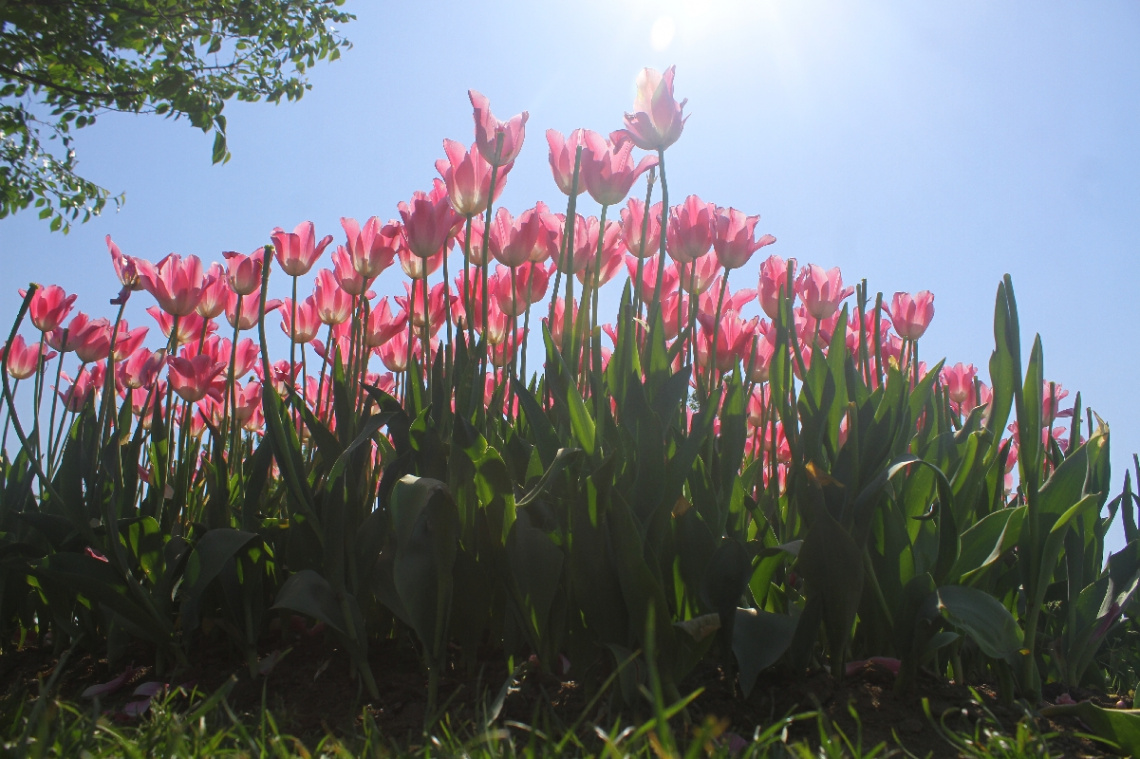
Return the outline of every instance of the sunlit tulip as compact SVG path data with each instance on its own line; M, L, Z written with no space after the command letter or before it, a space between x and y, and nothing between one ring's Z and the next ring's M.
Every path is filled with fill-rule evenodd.
M437 254L425 259L414 254L408 246L401 244L397 256L402 270L407 277L417 280L426 278L438 270L443 262L446 253L442 248Z
M781 289L785 297L794 299L794 280L797 266L796 259L792 258L787 261L777 255L771 255L761 264L758 288L758 298L762 309L770 319L777 319L780 307L779 296ZM793 281L788 282L788 266L789 262L791 266Z
M79 374L74 381L65 373L61 374L62 379L70 383L66 390L56 390L66 410L76 413L80 412L103 385L105 374L105 366L101 363L96 363L81 370Z
M168 378L172 390L187 402L194 403L200 400L208 394L220 394L220 389L214 386L214 381L219 378L226 366L225 362L215 361L209 355L198 355L191 358L173 356L168 359Z
M125 319L120 321L114 343L114 358L116 362L124 360L139 350L149 331L148 327L142 326L131 329Z
M198 340L202 335L204 329L207 334L216 331L217 327L215 322L203 319L194 312L178 320L176 342L182 344ZM151 306L145 310L155 319L165 337L170 340L174 319L170 314L155 306Z
M401 232L399 223L393 220L382 225L378 218L374 216L368 219L362 227L352 218L342 217L340 221L346 235L346 248L351 258L352 265L356 272L370 281L392 265L401 243Z
M265 249L262 247L247 256L234 251L225 251L221 254L227 261L227 281L233 291L244 296L249 295L261 286Z
M318 242L315 236L315 227L312 221L304 221L297 225L291 234L278 226L271 234L275 256L285 273L294 277L302 276L310 270L333 239L332 235L327 235Z
M637 77L636 86L637 90L632 113L625 114L625 131L636 146L644 150L663 150L675 143L680 136L686 119L682 114L687 99L677 103L673 93L673 81L676 68L671 66L662 74L651 68L644 68Z
M344 246L338 246L331 256L333 267L333 277L341 289L349 295L356 296L364 294L372 284L372 278L363 277L353 266L352 257Z
M499 266L493 279L489 286L501 310L509 316L516 316L522 314L528 306L544 298L546 294L552 269L547 269L541 265L528 262L516 268L513 275L507 267Z
M413 327L417 335L422 335L425 327L429 330L429 335L435 335L444 323L446 315L445 287L443 282L439 282L428 291L428 312L426 322L423 310L424 286L425 280L415 280L411 283L404 282L406 296L397 296L393 299L399 306L412 314ZM452 310L457 308L458 295L450 295Z
M550 332L553 340L556 345L561 345L563 336L563 323L565 315L565 302L561 297L555 298L553 311L554 317L552 325L545 316L543 320ZM577 315L577 303L572 301L571 303L570 324L569 326L572 331L574 327L574 321Z
M540 214L533 209L514 218L507 209L500 207L492 221L489 242L489 248L493 257L501 263L509 267L517 267L532 260L532 255L537 248L548 253L554 246L554 236L550 228L543 221Z
M77 295L67 295L63 289L56 285L50 285L37 288L33 295L29 306L28 315L33 324L42 332L49 332L56 329L68 315ZM26 297L26 291L22 289L18 291L21 297Z
M251 329L257 325L260 317L278 309L282 301L275 299L267 299L264 311L262 313L260 299L261 292L260 287L247 296L241 296L240 307L240 314L238 313L239 295L233 291L229 291L225 308L225 314L230 326L242 331Z
M705 256L696 259L691 263L678 265L680 287L691 295L699 295L708 291L713 282L718 279L717 275L721 270L720 264L715 256ZM715 309L715 302L712 307Z
M625 199L633 183L640 175L658 162L656 156L645 156L635 165L632 156L633 143L623 140L615 144L596 132L587 129L584 133L585 148L582 155L580 176L592 198L601 205L614 205Z
M904 339L917 340L924 334L934 316L933 295L930 291L925 290L913 295L903 292L896 292L892 299L889 311L897 334Z
M200 299L194 310L205 319L212 319L224 312L227 299L232 293L224 270L219 263L213 262L205 275Z
M632 255L646 259L653 257L659 250L660 240L662 202L658 202L650 207L649 219L644 242L642 240L642 231L645 226L644 202L636 198L630 198L621 212L621 233L623 241Z
M371 347L377 347L387 342L399 333L407 331L407 313L403 311L394 316L391 311L388 298L384 296L369 314L365 336L367 345Z
M417 256L425 259L436 255L447 246L462 219L451 206L444 183L439 179L434 179L432 192L416 191L410 201L398 203L398 209L403 223L402 227L403 243Z
M332 271L323 268L317 273L313 296L317 314L321 322L327 325L341 324L349 319L351 315L352 301L350 295L343 290L337 282Z
M110 350L111 324L106 318L101 318L87 321L81 328L77 324L78 317L84 314L80 314L69 324L68 335L68 343L82 362L87 363L104 360L109 354Z
M435 166L443 179L451 205L456 212L463 216L471 216L483 213L486 209L490 198L491 165L482 155L474 144L470 151L461 143L446 138L443 142L446 159L436 160ZM505 185L506 175L514 164L508 163L500 167L496 175L495 190L495 200L499 197Z
M775 237L766 234L754 240L755 228L759 220L759 215L749 216L733 208L718 207L715 214L714 227L715 234L713 245L720 264L727 270L739 268L745 265L756 251L775 242Z
M825 319L835 314L840 303L854 292L854 287L843 287L842 275L838 266L828 270L814 264L808 264L801 269L800 274L795 283L795 287L809 314L817 319Z
M579 128L572 131L568 137L564 137L561 133L553 129L548 129L546 133L549 149L549 160L556 184L564 194L569 195L573 192L573 175L575 164L577 148L583 144L584 130ZM576 193L581 194L586 188L580 177Z
M106 235L105 240L117 276L122 286L120 294L110 302L115 305L123 304L129 296L130 292L142 290L143 287L139 279L139 272L135 259L122 253L118 246L112 240L110 235Z
M22 335L16 335L10 345L6 344L0 348L0 361L6 361L6 368L9 375L18 380L26 379L34 375L39 365L39 359L41 355L45 361L55 357L56 353L48 351L38 340L32 343L26 343Z
M140 281L145 289L154 297L163 311L174 316L185 317L194 312L202 295L206 283L200 259L192 254L184 258L174 253L168 255L157 264L141 259L136 259Z
M383 364L390 372L401 373L407 370L408 348L408 336L406 332L401 332L393 335L390 339L376 347L375 351ZM415 341L413 345L413 351L419 350L419 342Z
M492 165L502 167L513 162L520 152L525 136L525 124L529 117L528 112L524 111L505 122L499 121L491 112L488 98L475 90L469 90L469 95L474 111L476 145L485 160Z
M688 263L707 254L712 246L714 235L713 222L716 208L713 204L703 202L697 195L689 195L683 203L670 209L666 230L666 245L668 254L678 263Z
M153 384L165 362L165 354L161 351L153 352L141 347L125 359L117 364L118 382L123 388L134 389L148 388Z
M579 274L588 266L592 264L597 254L600 219L594 216L584 217L577 215L575 221L574 249L570 252L569 272ZM622 253L621 225L613 221L607 221L603 238L603 260L608 261L613 255Z
M649 301L653 296L656 281L659 262L659 258L655 256L646 258L642 267L642 278L640 282L636 281L638 264L638 259L631 255L626 258L626 265L633 283L642 301ZM675 293L678 287L679 276L676 266L670 263L666 263L663 275L662 293Z

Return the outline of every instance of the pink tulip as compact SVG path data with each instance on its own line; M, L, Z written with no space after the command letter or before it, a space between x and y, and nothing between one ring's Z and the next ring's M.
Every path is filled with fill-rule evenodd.
M1069 395L1069 391L1063 388L1060 383L1045 381L1043 385L1042 398L1042 424L1050 427L1056 418L1072 417L1073 408L1059 410L1059 402Z
M390 340L396 335L407 330L407 312L401 312L396 317L391 313L388 298L384 297L379 302L377 306L370 312L367 324L366 341L370 347L376 347L382 345Z
M176 339L176 344L184 344L198 339L202 334L204 328L207 333L215 332L218 326L212 321L206 320L194 313L178 319ZM170 339L174 319L170 314L157 307L153 306L145 310L154 318L166 338Z
M564 194L569 195L573 192L573 175L575 164L577 148L583 144L584 129L576 129L570 133L569 137L564 138L561 133L553 129L548 129L546 133L549 146L549 160L556 184ZM586 188L580 175L576 193L581 194ZM584 150L583 161L586 156Z
M451 206L445 184L439 179L434 179L432 192L415 191L410 202L401 202L398 207L403 223L402 231L404 244L418 257L426 259L436 255L448 245L459 224L462 220Z
M294 310L291 299L283 299L282 304L278 311L282 318L281 329L294 343L307 343L315 339L321 325L314 296L310 296L304 300L298 302L295 309L296 315L296 326L294 330L292 319Z
M187 402L196 403L208 394L220 395L220 391L214 384L226 367L225 362L215 361L209 356L199 354L190 359L172 355L168 360L168 379L174 392Z
M225 251L221 254L227 261L227 281L233 291L246 297L261 286L265 249L262 247L247 256L234 251Z
M613 205L621 202L627 196L634 181L649 168L657 165L657 157L645 156L635 165L632 158L633 143L620 139L616 145L594 131L584 130L584 149L581 164L581 176L591 197L601 205Z
M765 234L758 239L754 239L755 229L760 216L748 216L733 208L723 208L717 207L714 221L715 233L713 244L717 257L724 268L728 270L742 267L747 263L755 252L761 248L777 241L773 236Z
M753 335L748 323L743 320L733 310L723 314L719 323L715 323L713 315L699 314L701 329L697 334L696 349L697 364L707 369L713 363L717 374L722 374L732 369L739 361L739 357L746 347L750 348ZM715 360L712 354L714 341L716 348Z
M655 256L645 258L642 270L642 279L639 283L635 280L638 266L638 259L632 255L625 258L628 271L641 300L647 302L652 299L656 282L659 258ZM678 287L678 274L677 267L672 264L667 263L663 276L662 293L675 293Z
M330 325L342 324L351 317L352 299L338 284L332 271L323 269L318 272L313 295L318 317L323 324Z
M193 313L202 297L204 288L206 284L201 262L197 256L191 255L184 259L180 256L172 253L165 257L156 265L142 259L136 259L140 281L145 289L155 298L161 309L172 316L185 317Z
M575 224L574 247L570 253L569 272L579 275L587 266L592 264L597 254L599 231L599 218L592 216L584 218L580 215L576 215ZM620 224L613 221L607 221L603 238L603 260L608 261L614 254L614 250L621 252L622 242Z
M942 368L940 379L946 389L947 396L955 410L959 410L963 404L974 397L975 391L974 381L977 374L977 369L973 364L965 365L959 362L952 366Z
M130 292L143 289L139 276L138 268L135 259L122 253L118 246L112 241L111 236L107 234L105 241L109 251L116 274L122 286L120 293L111 303L115 305L121 305L129 296Z
M904 292L895 292L889 310L897 334L904 339L917 340L924 334L934 316L933 295L930 291L924 290L913 296Z
M38 368L40 356L46 361L55 357L56 353L48 351L38 340L33 343L25 343L23 336L17 335L12 341L10 346L6 344L0 348L0 361L6 360L6 367L8 374L17 380L27 379L35 374Z
M219 263L213 262L204 278L201 296L195 308L196 312L205 319L212 319L224 312L227 300L232 291L230 287L224 270Z
M787 263L791 263L793 278L796 271L796 259L785 260L777 255L772 255L761 264L758 292L758 297L762 309L769 318L777 319L780 307L779 294L782 289L785 297L794 298L794 285L788 281L788 270Z
M344 292L353 296L358 296L364 294L372 284L372 278L365 278L354 268L352 258L348 250L343 246L338 246L331 256L333 265L333 275L337 283Z
M277 393L282 396L286 394L288 387L294 384L297 376L302 368L301 362L295 362L291 368L288 360L282 359L270 365L270 375L267 381L261 361L255 364L254 371L258 379L263 385L268 381Z
M796 290L802 299L809 314L816 319L825 319L835 314L840 303L854 292L854 287L844 288L839 267L826 270L814 264L809 264L802 268L799 276L796 281Z
M595 246L589 273L592 287L596 276L599 287L609 282L621 269L626 250L620 235L620 225L615 222L607 221L605 238L603 242L600 269L595 273L594 269L597 265L596 238L594 234ZM579 281L585 284L586 270L579 270L574 273Z
M402 270L406 276L412 279L424 279L439 269L447 252L442 249L436 254L426 259L418 256L405 244L401 244L397 254L398 260Z
M713 204L703 202L697 195L689 195L682 204L671 208L666 229L668 254L678 263L688 263L707 254L712 246L714 235L713 222L716 210Z
M555 298L554 307L554 317L553 324L548 322L547 317L543 317L543 322L550 331L552 339L556 345L562 345L563 329L563 324L565 313L565 303L564 298ZM574 321L577 315L577 302L571 302L570 327L571 331L574 327Z
M679 277L680 287L691 295L700 295L709 290L721 269L720 264L715 256L706 256L696 259L692 264L683 264L679 266ZM712 307L715 311L715 302Z
M743 363L746 375L750 381L759 383L768 381L771 361L776 351L776 331L772 324L765 320L759 320L755 328L752 337L747 347L747 355L743 356Z
M240 315L238 311L238 294L230 290L225 307L225 314L230 326L242 331L251 329L257 325L260 317L275 310L281 305L281 301L277 299L270 299L266 301L264 313L262 314L260 300L261 291L259 287L247 296L241 296Z
M551 227L544 223L541 212L546 209L543 203L541 209L539 206L514 218L506 208L500 208L493 219L489 239L489 250L496 260L509 267L517 267L543 254L547 257L557 248Z
M402 331L395 334L387 341L374 349L384 366L390 371L399 374L407 370L408 348L408 333ZM420 341L414 341L412 348L413 353L422 351Z
M662 202L651 205L647 232L643 245L642 232L645 223L644 210L644 202L636 198L630 198L625 207L621 211L621 232L623 240L630 253L637 257L648 259L657 254L660 244L660 222L662 207Z
M42 332L49 332L56 329L68 315L77 295L68 296L62 288L56 285L36 288L29 306L28 315L34 325ZM18 291L21 297L26 297L26 290L22 289Z
M492 167L473 144L472 150L466 149L463 144L446 138L443 143L447 159L437 160L435 165L445 184L450 202L454 210L462 216L473 216L485 212L490 198L490 183ZM513 164L502 165L496 176L495 197L496 201L505 185L506 176Z
M131 330L126 320L120 320L114 343L114 358L116 362L123 361L140 349L143 341L150 330L146 327L141 326Z
M525 124L529 117L529 113L525 111L504 122L497 120L491 112L488 98L474 90L469 90L469 97L474 109L475 133L478 150L490 165L502 167L514 162L521 149L525 134Z
M277 226L271 234L275 251L275 256L285 273L294 277L302 276L308 272L320 257L325 249L333 240L332 235L327 235L318 242L315 237L315 227L312 221L304 221L297 225L292 234Z
M362 229L354 219L342 217L341 222L347 238L346 247L351 259L352 265L356 272L370 281L392 265L401 243L401 232L399 222L393 220L382 226L377 216L368 218Z
M82 370L73 382L65 372L60 376L71 384L66 390L57 392L67 410L76 413L81 412L96 392L102 388L106 370L104 364L97 363Z
M544 298L546 294L552 269L528 262L516 268L513 276L507 267L499 266L494 277L494 282L488 285L502 311L509 316L516 316L523 313L528 306ZM515 287L512 292L512 281Z
M625 125L628 136L636 146L644 150L664 150L677 141L687 118L681 115L687 99L677 104L673 92L673 81L676 67L670 67L662 74L651 68L643 69L636 81L637 91L634 106L634 112L625 114Z
M85 314L79 313L70 323L68 329L68 346L75 351L81 362L87 363L104 360L109 354L110 349L111 323L105 318L87 320ZM80 317L84 317L85 320L80 327ZM49 343L51 338L49 334Z
M411 284L404 282L406 296L397 296L393 299L401 307L412 314L413 327L417 335L422 335L425 327L429 330L429 335L435 335L444 323L446 315L445 286L443 282L439 282L428 291L428 312L426 322L423 310L423 304L425 280L414 280ZM459 299L457 295L452 294L450 299L453 313Z
M165 355L161 352L152 352L146 349L138 349L123 361L117 364L119 382L124 388L133 389L149 388L157 378L160 371L165 362Z

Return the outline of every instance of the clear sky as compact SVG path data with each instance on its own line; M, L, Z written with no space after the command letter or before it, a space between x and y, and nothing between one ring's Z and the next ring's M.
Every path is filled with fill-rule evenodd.
M16 314L19 287L34 279L80 293L79 307L109 318L117 285L102 238L109 233L127 254L157 259L171 251L216 260L223 249L247 252L268 241L270 229L312 219L319 233L342 238L339 217L396 216L396 203L430 186L443 138L473 141L469 87L485 93L499 119L528 109L527 141L500 201L516 213L542 199L561 211L565 201L550 177L544 131L586 127L608 134L632 105L634 79L640 68L676 66L676 95L689 100L685 133L667 155L671 199L696 192L702 199L763 216L760 229L779 238L771 251L828 267L839 265L850 283L866 277L873 292L933 290L937 315L920 348L922 357L986 365L992 346L993 297L1003 273L1013 275L1026 351L1035 331L1044 339L1046 377L1076 392L1111 425L1115 491L1140 442L1140 406L1133 395L1138 363L1133 333L1140 316L1136 285L1140 213L1140 6L1133 2L1041 3L970 0L877 3L810 0L578 0L574 2L398 3L355 1L345 7L359 18L342 30L355 45L340 60L311 70L312 91L299 102L279 106L233 103L226 110L232 161L210 166L211 139L180 121L109 114L77 135L81 173L128 198L124 207L62 236L28 212L0 222L0 245L4 250L0 313ZM395 270L376 282L379 294L403 293ZM755 266L733 275L733 287L755 287ZM141 294L128 317L149 324ZM597 213L585 194L579 211Z

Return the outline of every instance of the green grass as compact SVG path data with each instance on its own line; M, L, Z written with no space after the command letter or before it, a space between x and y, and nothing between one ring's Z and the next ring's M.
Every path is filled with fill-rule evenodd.
M264 707L252 713L237 714L226 699L229 689L224 686L212 695L173 693L154 701L146 716L125 722L103 713L98 701L88 706L42 698L31 704L21 699L4 705L1 752L6 757L125 757L143 759L155 757L271 757L275 759L321 757L458 757L468 758L586 756L606 758L725 757L756 759L763 757L876 759L920 756L900 747L900 741L865 744L858 714L850 709L856 728L845 732L819 710L784 718L748 737L726 733L726 724L713 719L686 727L684 737L663 718L679 713L687 699L663 710L658 701L657 716L639 724L585 727L559 736L510 720L482 729L472 724L454 725L447 715L427 733L409 743L398 744L382 733L366 710L349 733L304 740L282 732L272 713ZM927 710L928 717L947 743L937 756L996 757L1049 757L1052 734L1042 734L1028 714L1009 731L1002 731L995 716L986 710L971 732L958 732ZM814 733L810 740L788 738L792 726Z

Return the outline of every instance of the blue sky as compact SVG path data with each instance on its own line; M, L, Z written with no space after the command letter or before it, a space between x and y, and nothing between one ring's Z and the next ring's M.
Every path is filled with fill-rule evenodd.
M1003 274L1013 275L1026 346L1038 331L1044 340L1046 377L1076 392L1111 425L1115 490L1140 443L1140 410L1131 393L1138 362L1130 335L1140 319L1140 299L1135 295L1140 214L1140 7L1133 3L860 2L705 0L580 0L574 3L385 3L356 1L345 6L359 18L342 30L355 45L340 60L311 70L312 91L299 102L279 106L233 103L226 110L232 161L210 166L211 139L181 121L109 114L77 135L81 172L114 192L126 191L127 205L62 236L28 213L0 221L0 242L6 250L0 313L16 314L16 289L29 281L61 284L92 314L112 316L107 300L118 290L102 238L109 233L127 254L157 259L171 251L216 260L223 249L247 252L267 242L270 229L312 219L319 234L341 235L339 217L396 216L396 203L430 186L445 136L468 143L474 138L467 88L483 91L500 119L528 109L527 141L501 199L515 213L543 199L559 211L565 203L550 177L544 131L588 127L605 133L621 126L639 68L677 66L676 91L692 118L667 157L671 198L697 193L705 200L762 215L760 229L779 238L771 251L828 267L839 265L850 283L866 277L873 292L933 290L937 316L921 344L921 356L986 365L992 346L993 295ZM396 272L376 283L379 294L403 293ZM754 266L733 275L733 287L755 287ZM135 323L148 323L140 296L132 306ZM598 211L583 195L584 212Z

